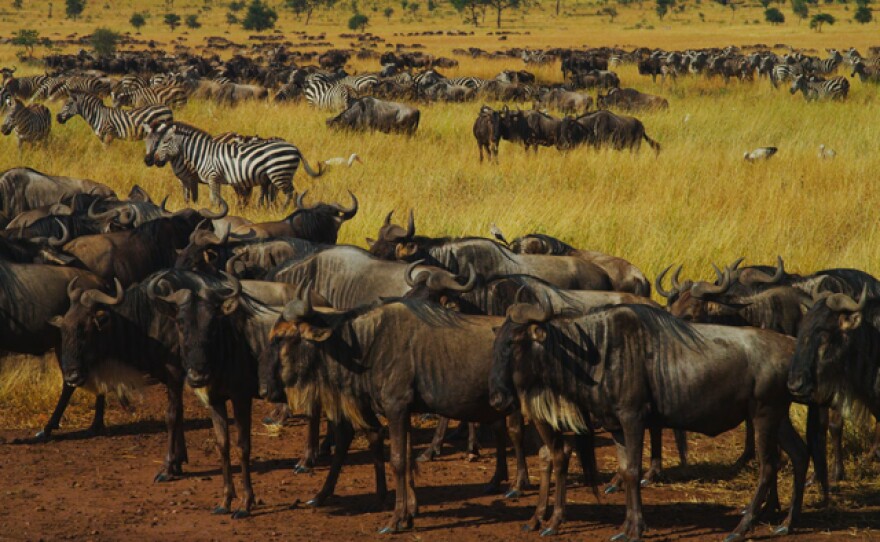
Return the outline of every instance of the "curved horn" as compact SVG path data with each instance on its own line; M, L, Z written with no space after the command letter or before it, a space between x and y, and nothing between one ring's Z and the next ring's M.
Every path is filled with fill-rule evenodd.
M221 273L229 284L230 284L232 292L227 295L220 295L221 299L230 299L236 297L240 295L242 291L242 285L238 278L233 275L228 273L222 270Z
M118 278L114 278L115 289L115 294L113 297L97 289L92 289L87 291L82 294L81 301L86 305L90 307L98 303L106 305L117 305L124 299L124 289Z
M88 209L87 214L88 218L95 221L103 220L109 218L113 218L120 213L117 209L112 209L104 212L98 213L95 212L95 206L101 199L95 199L90 205Z
M857 302L847 295L839 293L830 295L826 298L826 305L832 310L838 312L859 312L865 308L867 300L867 284L864 285L858 301Z
M441 290L447 290L461 292L466 292L472 290L477 278L473 263L468 263L468 281L463 285L459 284L449 272L444 270L438 270L431 274L428 280L427 284L429 288L436 291Z
M304 198L308 191L309 190L306 190L301 193L297 195L296 199L295 204L297 210L305 210L309 209L304 205Z
M393 210L387 214L383 225L386 226L392 225L391 224L392 216L394 212Z
M412 288L426 281L430 275L430 271L425 270L421 272L416 277L412 277L412 273L418 265L421 265L424 261L424 259L420 259L408 265L406 269L405 276L406 284Z
M282 317L285 321L290 322L300 318L308 317L312 311L310 299L311 297L310 292L307 288L303 293L304 295L304 299L296 299L291 301L286 304L282 312Z
M737 271L739 266L740 266L745 259L744 257L740 257L735 260L734 261L730 266L731 271Z
M235 269L235 263L240 260L244 253L240 251L240 253L234 255L227 260L225 267L225 271L227 275L233 276L237 276Z
M730 278L730 272L729 268L725 270L723 274L712 264L718 274L719 274L720 284L716 285L705 282L700 282L692 286L690 291L692 296L698 299L710 294L721 294L725 292L729 289L731 283Z
M139 212L136 206L129 204L127 207L119 211L117 219L120 225L127 226L131 225L137 222L140 216Z
M674 272L671 278L671 284L674 289L681 292L682 286L679 281L679 277L683 267L682 265L679 265Z
M673 297L675 291L667 291L663 289L662 282L666 275L673 266L675 264L671 264L668 266L659 273L655 279L655 289L657 293L667 299Z
M69 230L65 224L60 220L56 218L55 221L58 223L62 230L62 235L61 239L49 236L48 240L48 244L53 247L59 247L65 245L70 239L70 234Z
M353 218L356 214L359 208L359 203L355 195L349 190L348 191L352 201L352 206L346 209L337 203L333 205L342 215L345 220L349 220Z
M80 277L76 276L67 284L67 294L70 301L74 302L80 299L82 294L83 290L75 287L76 284Z
M406 234L405 239L411 239L415 235L415 231L414 216L413 211L411 208L409 215L407 226Z
M756 269L750 270L748 275L746 285L760 284L775 284L781 281L784 277L786 273L784 269L784 263L782 257L777 255L777 268L772 277L763 272Z
M163 199L160 206L160 210L164 216L170 214L166 207L167 202L170 196L166 195Z
M229 209L227 202L221 197L219 197L221 210L219 212L215 213L208 209L202 209L198 211L200 215L205 218L214 220L223 218L227 216Z
M552 315L552 310L540 304L536 306L532 304L521 304L515 304L508 308L507 313L507 318L518 324L527 324L535 322L546 322Z

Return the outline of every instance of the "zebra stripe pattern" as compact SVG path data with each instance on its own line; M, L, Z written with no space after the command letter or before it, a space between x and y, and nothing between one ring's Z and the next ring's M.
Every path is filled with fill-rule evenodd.
M307 102L314 107L321 109L342 110L346 109L353 100L357 98L357 94L354 88L347 85L339 83L330 83L318 79L314 79L306 85L304 92Z
M181 160L187 169L197 174L199 181L210 185L212 203L220 203L220 184L231 185L238 192L260 186L265 194L269 192L270 185L287 195L286 207L293 198L293 179L300 162L310 176L316 177L322 174L321 168L316 172L308 164L297 147L281 139L255 140L238 136L216 138L197 128L180 122L162 126L148 135L146 163L161 166L168 161Z
M140 107L150 105L166 105L170 107L181 107L186 104L188 97L188 92L185 87L178 85L168 85L157 87L146 87L111 93L112 103L113 107L131 106L136 107Z
M123 110L105 106L99 98L90 94L82 93L71 93L67 101L57 116L58 123L63 124L75 115L79 115L83 117L95 133L104 143L108 143L115 138L139 140L145 136L144 125L153 126L163 123L172 123L173 115L171 109L163 105L154 105L128 110Z
M91 77L71 76L73 77L49 77L43 82L34 94L33 100L55 99L68 96L71 92L82 92L92 94L99 96L105 96L109 94L111 90L112 84L106 79Z
M31 143L44 140L48 138L51 126L51 114L46 106L39 104L25 105L17 98L7 96L4 102L9 110L0 130L3 135L8 135L14 131L17 137L19 149L24 142Z
M806 75L799 75L794 80L790 89L791 94L795 94L798 90L802 91L805 97L808 101L823 99L843 100L847 97L850 85L848 80L844 77L840 76L824 81L808 81Z
M44 75L37 75L18 78L14 77L10 77L4 80L3 85L7 89L16 97L24 100L29 99L35 94L37 90L50 76Z

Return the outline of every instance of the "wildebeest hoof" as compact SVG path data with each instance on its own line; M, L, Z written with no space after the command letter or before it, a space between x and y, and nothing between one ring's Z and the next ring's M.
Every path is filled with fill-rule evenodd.
M790 531L789 526L785 525L780 525L782 526L777 527L772 531L774 535L781 536L788 535Z
M607 486L604 491L605 494L612 494L620 491L620 487L617 485L612 484L612 485Z
M48 433L44 430L40 430L40 431L36 433L34 437L33 442L38 443L47 443L50 439L50 433Z
M262 418L262 423L265 425L281 425L280 421L276 420L269 416Z
M396 530L390 527L386 526L378 530L378 534L386 535L387 534L392 534L396 533Z
M173 476L163 471L156 474L153 481L155 483L160 483L172 481L174 478Z
M559 533L558 532L556 528L548 528L541 531L540 536L544 537L547 536L554 536Z
M431 448L427 449L421 454L417 457L416 462L431 462L436 457L440 454Z
M305 474L310 473L312 472L312 468L301 465L298 465L293 469L295 474Z
M610 542L627 542L631 539L627 536L625 532L622 532L615 535L610 538Z
M642 479L640 482L641 487L648 487L652 483L650 479L645 478L646 479Z
M749 508L750 507L746 506L739 510L739 515L741 515L743 516L747 514L749 510Z
M317 496L307 501L306 501L305 505L311 507L316 508L322 506L325 500L325 498L323 497Z
M514 498L518 498L522 496L522 491L514 488L515 489L510 489L506 494L505 492L504 498L510 499Z
M738 542L745 539L743 536L737 533L730 533L725 537L724 542Z
M469 453L466 458L466 461L471 462L475 462L479 460L479 454Z
M232 515L232 519L241 519L245 518L250 517L251 513L247 510L242 509L235 511Z
M527 523L522 526L521 529L524 532L531 532L535 530L536 530L537 526L532 524L533 523Z
M212 511L213 516L214 515L224 515L229 513L229 509L223 506L216 506Z

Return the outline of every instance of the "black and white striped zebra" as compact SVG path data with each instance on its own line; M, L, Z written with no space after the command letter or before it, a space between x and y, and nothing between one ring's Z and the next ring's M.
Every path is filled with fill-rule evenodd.
M220 203L220 185L227 184L239 190L260 186L266 195L271 185L288 196L285 206L290 205L294 190L292 180L301 161L308 176L317 177L323 173L320 166L316 172L312 169L296 146L279 139L237 141L240 136L231 139L216 138L198 128L177 122L159 126L150 132L146 141L145 164L161 167L166 163L176 159L182 160L187 169L197 174L199 182L210 185L212 203Z
M804 70L802 66L798 64L790 64L785 63L781 64L776 64L772 69L770 73L770 81L774 88L778 88L778 83L793 80L797 77L804 74Z
M169 107L162 105L153 105L129 110L125 110L105 106L99 98L88 93L72 92L69 96L67 101L57 115L58 124L63 124L76 115L82 116L102 142L106 144L116 138L134 140L144 139L145 134L143 125L155 125L173 122L173 113Z
M77 92L82 92L96 95L102 97L109 95L112 87L111 81L105 78L100 78L88 76L64 76L60 77L49 77L43 82L34 94L32 99L35 101L46 100L46 99L53 100L63 97L67 97L70 93Z
M799 90L803 92L805 98L809 101L824 99L843 100L847 97L850 85L848 80L842 76L838 76L828 80L820 81L809 81L806 75L799 75L794 79L790 89L791 94L795 94Z
M318 79L314 79L305 86L304 92L307 102L311 105L320 109L343 110L347 108L358 96L355 89L347 85L339 83L331 83Z
M834 73L843 60L843 56L836 49L831 49L829 52L829 58L823 59L815 59L812 63L812 67L814 72L825 75Z
M32 97L43 82L50 77L44 74L42 75L28 76L19 78L15 77L4 78L3 85L7 89L16 97L24 100L28 100Z
M157 87L145 87L116 92L111 92L112 107L119 107L125 106L136 107L140 107L148 105L166 105L170 107L183 107L187 102L189 93L187 88L181 85L165 85Z
M51 114L47 107L40 104L24 105L22 101L11 96L6 96L4 102L8 111L5 119L0 129L0 133L7 135L14 131L17 137L19 149L24 142L31 143L42 141L48 138L51 127Z
M374 87L379 84L379 78L376 74L368 73L367 74L351 75L341 78L338 82L338 84L346 85L355 89L360 94L368 93Z

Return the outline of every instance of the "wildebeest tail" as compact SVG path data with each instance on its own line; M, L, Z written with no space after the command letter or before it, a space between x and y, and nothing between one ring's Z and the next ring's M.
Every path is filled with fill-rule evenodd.
M314 177L320 177L324 172L320 163L317 170L318 171L313 170L305 158L301 153L300 158L304 169L309 176Z
M645 133L643 133L643 137L646 142L650 145L655 152L655 154L659 155L661 148L660 144L657 142L653 140Z
M585 485L591 487L597 502L600 502L600 495L598 489L599 480L597 463L595 451L595 439L594 430L587 433L574 435L574 447L580 461L583 473Z

